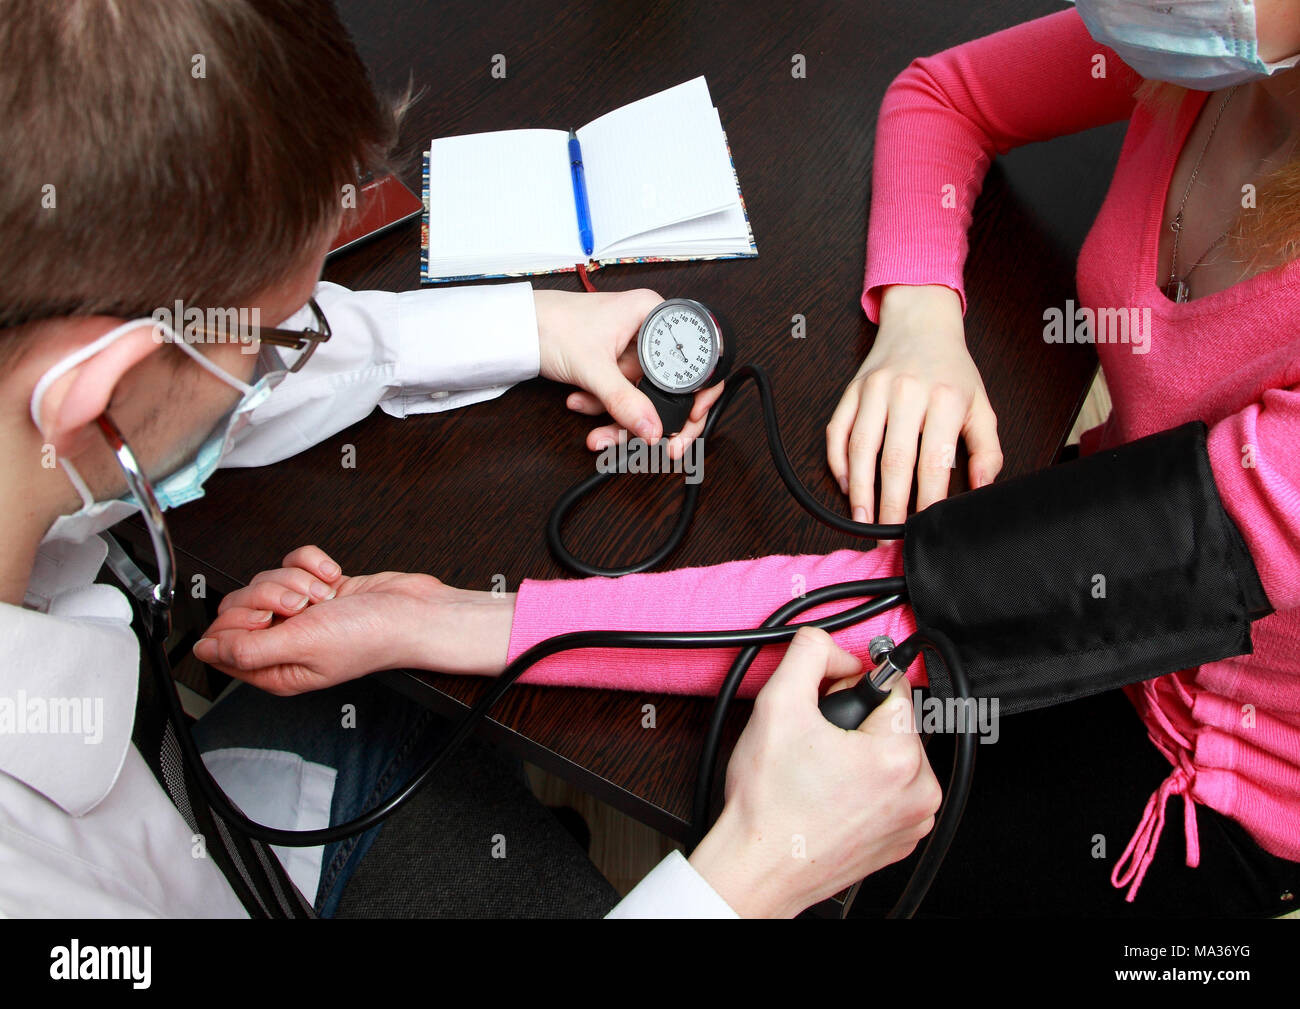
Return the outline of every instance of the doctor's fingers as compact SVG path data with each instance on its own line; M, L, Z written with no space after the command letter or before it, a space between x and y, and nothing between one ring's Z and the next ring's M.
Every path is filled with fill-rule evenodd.
M695 392L690 418L695 421L707 421L708 414L722 394L725 389L725 380Z
M668 454L671 460L683 459L687 449L702 432L708 421L709 413L725 390L725 381L697 392L687 421L680 432L669 438ZM587 445L593 451L600 451L603 447L617 444L621 427L615 423L593 429L587 436Z
M708 420L706 416L698 420L688 420L679 433L668 438L668 452L670 460L676 460L684 457L686 450L703 429ZM598 452L618 445L620 433L626 430L617 424L609 424L590 430L586 440L589 450ZM630 450L635 443L632 435L625 435ZM663 439L656 439L650 444L659 445Z
M649 399L621 369L610 364L594 365L584 381L585 388L600 400L614 422L636 436L652 443L656 442L662 433L662 426L655 408Z
M566 406L573 411L591 416L597 416L606 412L606 407L599 397L584 389L577 389L570 393L566 400ZM629 382L635 384L642 378L642 372L639 362L634 350L630 353L625 350L617 359L617 368Z
M566 407L575 412L590 416L596 416L604 413L604 407L596 397L582 390L577 390L570 393L566 400Z

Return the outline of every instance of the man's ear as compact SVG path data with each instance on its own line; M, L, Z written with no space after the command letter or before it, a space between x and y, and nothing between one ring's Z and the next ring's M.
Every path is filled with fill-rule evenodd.
M58 378L47 388L39 405L38 425L43 435L59 454L72 453L79 436L106 410L121 379L136 365L163 346L155 327L142 322L139 326L123 335ZM77 348L87 346L121 324L121 320L94 320L95 325L87 327L84 334L78 333Z

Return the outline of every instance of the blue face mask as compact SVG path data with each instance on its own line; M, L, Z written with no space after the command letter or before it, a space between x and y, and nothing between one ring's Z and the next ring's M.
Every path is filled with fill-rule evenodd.
M1125 63L1145 79L1166 82L1201 91L1213 91L1263 78L1298 65L1300 54L1270 63L1259 58L1254 6L1245 0L1074 0L1081 18L1094 40L1113 49Z
M203 485L216 470L227 453L231 450L238 435L248 424L253 411L264 402L286 374L273 350L264 346L259 352L259 359L251 385L240 383L243 395L232 411L223 418L199 448L193 460L152 486L160 509L166 510L201 498L204 494ZM233 384L239 381L221 371L222 376Z
M154 327L156 336L175 344L211 374L240 391L241 399L218 423L200 447L193 459L153 485L158 504L164 510L203 497L203 485L216 469L250 419L253 411L265 401L287 372L275 351L264 344L258 351L259 357L252 384L243 382L213 363L176 334L170 327L151 318L140 318L119 326L54 365L40 379L33 390L30 406L32 420L40 427L40 407L44 395L56 380L128 333L142 326ZM83 507L75 513L59 517L46 535L45 541L60 539L80 542L104 530L139 509L139 504L132 495L106 501L96 501L83 479L69 460L60 456L59 462L82 498Z

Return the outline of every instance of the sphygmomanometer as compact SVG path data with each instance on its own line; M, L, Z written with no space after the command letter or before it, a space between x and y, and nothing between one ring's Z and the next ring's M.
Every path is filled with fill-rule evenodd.
M208 773L186 724L163 644L169 632L174 570L171 541L148 482L118 430L103 416L100 423L142 508L158 562L158 581L127 579L140 606L155 670L182 752L211 808L232 826L268 844L315 847L370 829L401 807L425 784L517 679L538 661L563 651L592 648L740 648L718 694L700 758L691 826L697 840L708 830L722 730L729 706L760 648L792 639L800 613L836 600L854 603L836 614L807 623L834 632L905 603L912 605L919 630L903 642L872 642L873 668L854 687L827 694L820 703L824 716L843 729L855 729L888 693L889 684L925 652L931 693L940 698L996 699L1006 715L1056 704L1251 650L1250 623L1272 611L1242 537L1222 505L1208 461L1205 426L1196 421L1128 444L939 501L900 525L858 523L832 512L814 500L793 471L781 440L770 381L756 364L728 371L735 344L718 315L694 300L670 299L646 316L636 348L644 376L640 386L658 409L667 436L684 427L696 391L726 378L726 385L699 435L706 443L737 392L751 381L758 390L768 445L778 473L801 507L831 528L869 540L902 539L904 575L825 586L790 601L756 628L687 632L580 631L543 640L512 661L454 728L441 749L399 790L362 816L330 828L295 832L253 823L235 807ZM972 781L976 743L972 719L960 733L942 811L893 915L914 913L954 836ZM612 576L655 568L678 546L689 527L703 483L685 482L679 516L663 545L627 567L599 568L574 556L563 543L562 526L573 505L615 474L599 471L560 497L547 525L547 541L556 558L579 574Z

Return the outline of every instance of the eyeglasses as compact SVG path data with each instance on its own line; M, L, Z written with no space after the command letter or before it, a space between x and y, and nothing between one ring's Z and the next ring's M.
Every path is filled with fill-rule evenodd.
M319 344L331 339L331 329L323 311L315 299L311 298L307 303L315 318L317 328L292 331L270 327L259 328L258 335L261 341L280 347L284 347L303 352L287 367L290 373L296 373L307 363Z
M315 351L318 344L329 340L332 334L328 321L316 300L312 297L307 303L316 320L316 329L289 330L272 327L252 326L252 332L259 341L301 352L291 362L286 361L288 373L295 373L302 369ZM185 332L199 334L221 342L229 341L230 335L199 326L187 327Z

